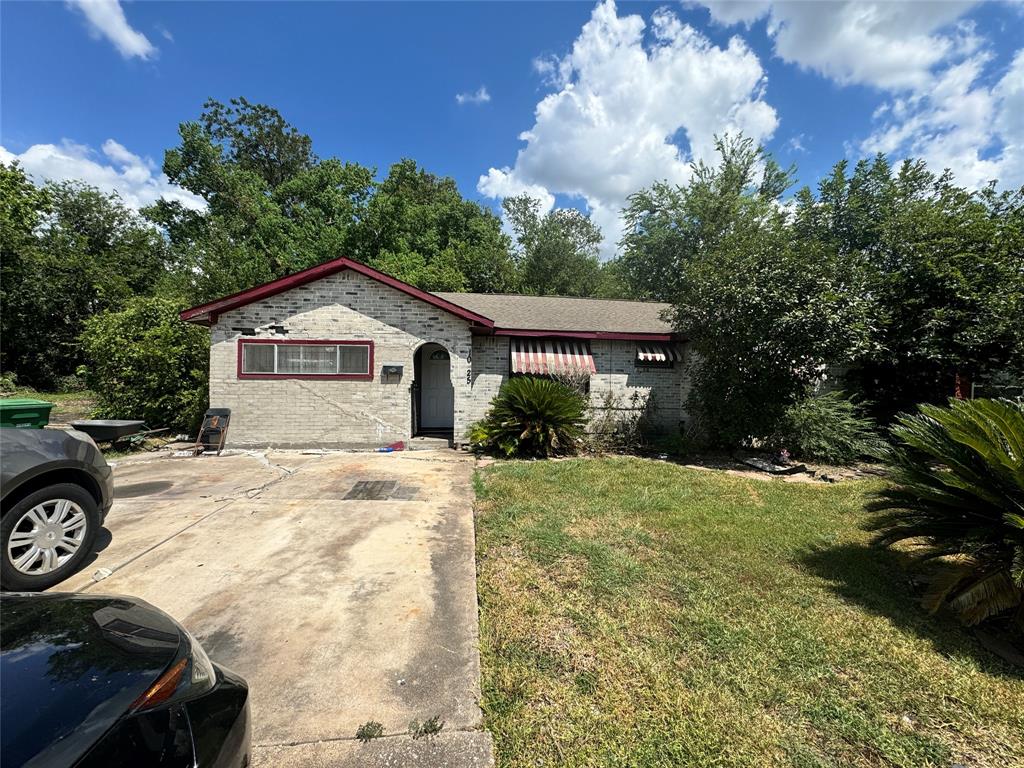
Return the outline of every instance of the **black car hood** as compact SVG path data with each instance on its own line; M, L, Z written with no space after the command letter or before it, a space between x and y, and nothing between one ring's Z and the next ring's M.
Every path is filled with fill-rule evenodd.
M124 598L58 594L11 594L0 597L0 714L3 763L5 767L71 765L95 743L121 717L175 659L183 636L174 621L143 601Z

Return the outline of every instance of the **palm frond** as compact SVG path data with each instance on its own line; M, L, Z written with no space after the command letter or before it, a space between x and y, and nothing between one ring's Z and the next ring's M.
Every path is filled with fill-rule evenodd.
M867 507L876 515L869 526L876 532L875 541L883 546L913 539L925 544L921 559L955 556L939 573L925 597L929 611L947 601L969 625L1020 605L1024 570L1024 486L1024 403L1001 400L950 401L948 406L919 405L919 414L901 414L892 430L893 444L876 454L889 465L893 484L878 492Z
M572 452L582 437L586 420L586 402L583 395L562 383L549 379L525 376L512 378L502 386L485 418L469 427L467 435L472 444L485 449L496 449L508 456L520 455L545 457L554 454Z

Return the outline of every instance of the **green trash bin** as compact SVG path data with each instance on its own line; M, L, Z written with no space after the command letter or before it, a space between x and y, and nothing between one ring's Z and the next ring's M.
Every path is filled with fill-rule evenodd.
M50 402L27 398L14 398L10 399L0 399L0 427L31 428L43 428L48 424L51 410L54 404Z

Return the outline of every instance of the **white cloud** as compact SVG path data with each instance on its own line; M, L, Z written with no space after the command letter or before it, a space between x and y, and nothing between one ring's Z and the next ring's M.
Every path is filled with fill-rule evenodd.
M979 80L991 58L989 54L981 52L950 66L936 76L930 88L905 98L894 99L881 117L887 117L880 127L859 146L865 154L880 151L892 155L922 157L934 171L950 167L958 182L970 187L979 187L997 178L1002 188L1024 186L1024 49L1018 51L1006 73L990 88Z
M722 24L751 23L767 15L768 33L773 40L776 54L786 61L816 72L843 84L857 83L887 89L924 87L930 80L930 71L950 54L976 43L971 29L957 27L953 24L974 4L974 0L947 0L908 2L811 2L791 1L737 3L726 0L703 0L714 20Z
M118 0L68 0L68 5L71 9L80 11L88 21L92 35L99 37L103 37L112 43L124 58L136 57L146 60L153 58L157 53L157 49L145 35L131 27Z
M102 157L91 148L65 139L59 144L35 144L20 154L13 154L0 145L0 161L8 164L17 160L28 175L38 182L46 181L79 180L96 187L107 193L117 192L127 206L137 209L149 205L162 197L180 202L188 208L199 209L205 207L205 202L200 198L169 182L150 159L139 157L111 138L102 144Z
M485 86L481 86L477 91L471 93L469 92L458 93L455 97L456 101L459 105L468 104L482 104L490 101L491 97Z
M714 20L723 24L751 23L767 17L767 31L780 58L844 84L861 84L877 88L887 95L871 116L877 128L865 139L851 143L851 150L864 153L885 152L896 161L909 156L924 158L935 171L950 167L959 183L975 188L997 178L1003 187L1024 184L1024 52L1020 51L1004 75L988 71L995 60L972 22L960 18L976 3L965 0L930 2L792 2L788 0L736 3L725 0L704 0Z
M551 209L554 192L581 198L604 233L603 256L611 256L622 233L621 211L628 195L660 179L680 184L689 178L691 159L714 159L714 135L741 132L759 142L771 136L778 122L775 110L764 101L765 76L757 57L737 36L720 48L666 9L657 10L650 19L652 36L644 43L645 21L640 15L618 16L613 0L598 4L566 57L535 59L534 67L556 91L545 96L536 106L534 126L519 136L525 142L512 167L492 168L478 180L478 191L494 199L527 190Z

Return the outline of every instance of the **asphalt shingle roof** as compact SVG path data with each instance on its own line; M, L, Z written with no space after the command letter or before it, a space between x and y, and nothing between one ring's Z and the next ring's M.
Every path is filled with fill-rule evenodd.
M436 296L492 320L497 328L516 330L541 330L575 332L670 333L674 330L661 315L671 306L664 303L567 297L445 292L435 292Z

